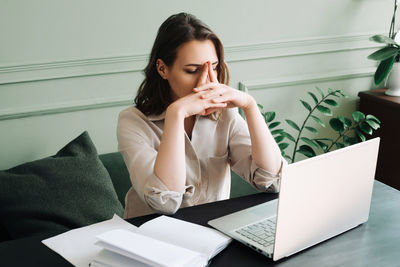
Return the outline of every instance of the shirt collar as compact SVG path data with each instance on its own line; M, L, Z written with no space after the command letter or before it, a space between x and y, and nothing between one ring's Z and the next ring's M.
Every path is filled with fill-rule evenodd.
M148 115L147 118L151 121L157 121L164 120L165 118L165 111L160 114L156 115L152 114L153 115Z

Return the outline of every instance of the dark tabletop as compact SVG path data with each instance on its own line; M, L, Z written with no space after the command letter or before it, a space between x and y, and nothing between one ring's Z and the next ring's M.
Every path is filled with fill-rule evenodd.
M274 262L238 242L234 241L224 250L212 259L211 266L364 266L400 266L400 192L375 180L369 221L364 224L342 234L287 258ZM71 266L64 259L41 243L45 237L39 236L9 241L0 243L0 252L1 266ZM207 221L227 214L277 198L277 194L260 193L252 195L181 209L172 217L207 226ZM127 220L137 226L159 215L148 215Z

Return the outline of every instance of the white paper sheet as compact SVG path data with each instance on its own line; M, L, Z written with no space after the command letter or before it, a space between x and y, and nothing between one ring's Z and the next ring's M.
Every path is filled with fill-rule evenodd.
M124 229L135 232L137 227L127 222L115 214L112 219L84 227L72 230L56 236L43 240L42 243L59 254L73 265L80 267L88 267L90 262L97 258L102 248L95 245L97 240L96 236L105 232L116 229Z
M137 233L138 233L166 242L174 244L178 246L190 249L206 255L210 259L217 254L229 244L232 240L231 238L214 229L196 224L173 218L166 216L160 216L143 224L137 229Z
M97 236L100 241L97 244L102 247L119 254L134 259L132 265L136 264L137 261L142 262L151 266L176 267L189 266L187 267L203 266L207 266L207 256L194 251L152 238L126 230L119 229L107 232ZM111 266L119 266L118 262L114 262Z

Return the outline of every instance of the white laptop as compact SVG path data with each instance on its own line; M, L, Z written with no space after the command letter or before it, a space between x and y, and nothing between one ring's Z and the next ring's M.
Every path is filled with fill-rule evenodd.
M208 222L211 226L274 260L278 260L291 255L360 225L368 220L380 138L375 138L370 140L288 165L283 168L280 189L279 198Z

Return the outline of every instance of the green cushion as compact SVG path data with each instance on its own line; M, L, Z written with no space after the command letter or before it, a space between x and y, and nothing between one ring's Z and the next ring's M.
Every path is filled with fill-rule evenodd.
M231 170L231 187L230 198L233 198L247 195L252 194L259 193L259 191L252 186Z
M103 164L106 168L110 176L116 192L120 201L123 206L125 206L125 198L126 194L132 185L129 175L129 173L122 156L120 152L115 152L99 155L99 157Z
M0 228L4 228L11 239L47 233L63 232L70 229L84 226L112 218L113 214L123 215L123 208L113 187L110 176L98 157L96 149L87 132L84 132L59 151L56 155L20 165L8 170L0 171Z

